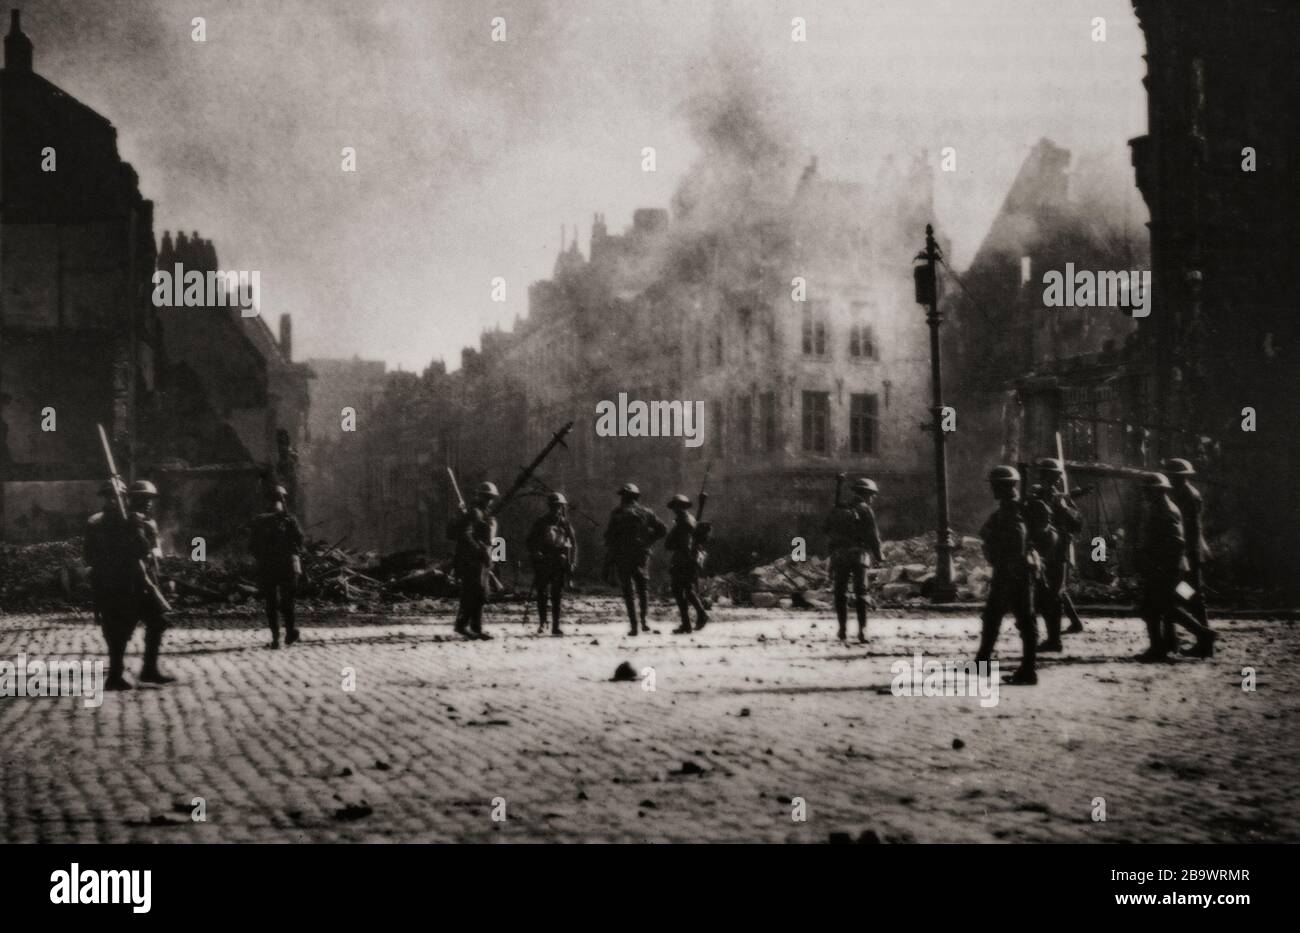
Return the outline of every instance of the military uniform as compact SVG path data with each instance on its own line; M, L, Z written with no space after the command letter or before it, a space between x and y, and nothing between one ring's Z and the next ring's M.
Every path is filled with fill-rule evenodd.
M158 666L163 635L169 623L163 607L151 597L147 589L142 588L137 603L139 613L144 625L144 650L140 679L147 682L163 683L170 682L173 678L162 675ZM156 588L160 586L159 560L162 555L159 530L156 521L146 514L135 513L141 523L149 548L149 556L145 558L146 574Z
M286 633L286 644L292 644L298 640L298 631L295 622L295 601L297 580L300 573L300 554L304 536L295 517L281 508L257 515L251 523L251 551L255 561L257 579L272 637L271 648L279 648L279 618L283 616Z
M695 630L702 629L710 619L696 588L699 573L701 554L697 547L697 524L695 518L689 513L690 499L678 494L667 506L675 512L675 521L665 540L664 547L670 554L670 581L672 593L681 617L681 625L674 633L682 634L691 632L690 608L694 607L696 611Z
M482 630L482 613L488 597L492 561L491 550L496 531L496 521L483 506L472 506L454 523L456 545L453 563L460 585L460 605L455 628L462 634L477 638L490 638Z
M577 538L571 523L561 508L555 508L538 518L533 524L526 538L526 544L533 564L535 592L538 608L540 630L546 626L548 601L551 609L552 634L561 635L560 623L562 595L567 581L577 563ZM554 506L565 506L567 502L558 494L553 494L551 501Z
M647 616L649 565L650 551L654 544L667 533L667 528L651 510L635 501L640 492L631 483L620 492L624 501L611 513L604 537L606 548L606 565L615 572L622 592L630 624L630 634L636 635L638 631L637 605L640 609L639 624L641 631L649 631Z
M94 602L109 654L109 671L106 687L110 689L129 689L130 685L124 678L124 655L138 619L140 601L143 596L138 562L151 554L151 543L138 514L129 512L125 520L113 507L90 516L85 533L84 556L91 569L91 579Z
M1139 611L1147 626L1151 644L1148 650L1138 657L1142 660L1154 661L1163 659L1176 646L1173 641L1173 624L1181 625L1196 636L1197 640L1193 653L1199 656L1210 656L1213 652L1214 633L1202 625L1181 605L1176 591L1187 567L1185 533L1181 513L1169 495L1170 483L1162 474L1154 474L1148 485L1149 501L1138 558L1143 587Z
M1045 619L1046 639L1038 650L1061 651L1061 620L1066 611L1066 588L1073 557L1073 537L1082 527L1080 513L1070 497L1055 488L1053 474L1048 473L1047 479L1027 505L1039 502L1048 511L1047 520L1051 525L1054 540L1050 543L1035 542L1035 548L1041 560L1042 570L1036 588L1036 610Z
M1022 642L1022 658L1020 666L1010 679L1013 683L1036 684L1036 629L1033 602L1033 593L1037 574L1035 553L1031 544L1024 510L1014 490L1019 475L1011 468L1003 467L994 471L990 478L1001 502L981 530L984 553L993 570L985 607L982 614L982 632L976 662L987 662L991 659L1004 615L1009 611L1013 614Z
M833 589L833 599L838 622L838 638L842 640L847 637L847 590L851 579L854 591L859 641L865 641L866 617L866 570L869 560L882 561L881 542L873 509L865 496L850 504L835 508L826 519L824 526L831 554L830 565ZM862 484L855 487L863 493L875 493L873 482L870 487Z
M150 516L151 500L158 495L156 488L150 481L141 480L131 484L125 520L115 507L92 515L88 522L84 547L85 559L92 569L92 590L109 654L109 675L105 686L112 689L131 689L124 676L124 654L138 622L143 622L145 630L144 651L139 679L144 682L166 684L175 680L161 673L159 666L161 643L167 624L164 607L154 595L160 594L158 560L161 554L158 525Z

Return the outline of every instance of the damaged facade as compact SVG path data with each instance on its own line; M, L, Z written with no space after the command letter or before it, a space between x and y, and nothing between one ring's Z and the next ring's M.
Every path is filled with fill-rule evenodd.
M624 234L610 234L602 215L594 216L588 253L566 236L550 278L529 287L529 313L510 330L485 332L479 349L465 349L458 372L432 367L421 376L390 373L384 395L354 441L368 451L361 486L378 492L375 547L443 549L443 527L456 508L443 467L453 466L464 489L487 477L505 487L555 430L572 419L576 428L541 471L546 483L567 493L586 555L601 554L600 532L622 482L637 481L646 503L657 509L675 491L696 493L710 464L710 517L727 530L714 541L718 564L741 564L758 553L781 553L800 534L816 547L838 470L874 476L882 484L882 523L888 533L911 534L933 523L927 436L920 430L929 406L928 330L912 295L908 230L918 242L930 210L928 169L919 161L901 168L889 164L873 188L823 179L813 162L770 214L721 230L695 223L687 210L638 209ZM703 402L702 445L688 446L683 437L607 437L597 434L597 404L617 401L622 393L630 400ZM503 517L502 535L518 541L545 491L537 485Z
M1063 359L1026 375L1019 385L1009 438L1028 452L1043 450L1055 429L1064 432L1067 458L1103 462L1116 470L1157 469L1165 457L1187 457L1201 474L1207 533L1218 545L1212 572L1279 589L1292 598L1300 591L1285 543L1300 523L1296 443L1300 420L1294 356L1300 343L1295 272L1277 257L1298 255L1294 189L1294 153L1300 98L1295 82L1276 79L1290 72L1294 51L1286 39L1300 29L1300 9L1293 4L1229 2L1189 7L1164 0L1133 0L1147 43L1148 134L1130 141L1135 181L1149 209L1153 306L1124 353Z
M258 317L228 320L225 309L154 307L152 278L155 268L181 261L215 266L217 256L208 241L164 238L161 251L154 245L153 204L141 196L135 171L119 158L113 124L32 71L33 47L14 11L5 44L5 67L0 73L0 540L23 543L79 536L87 515L100 507L96 491L107 475L95 425L102 424L111 438L121 473L129 479L148 476L162 491L160 522L174 547L202 534L215 546L239 532L258 505L258 483L270 471L291 482L296 450L305 441L309 370L292 363L287 316L278 342Z

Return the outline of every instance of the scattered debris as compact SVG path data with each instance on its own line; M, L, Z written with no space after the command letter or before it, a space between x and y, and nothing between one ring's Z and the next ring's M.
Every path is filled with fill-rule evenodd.
M625 661L618 665L611 680L615 682L625 682L637 680L637 675L635 670L629 662Z
M334 812L333 817L336 821L353 821L365 818L373 814L373 809L364 803L344 806Z

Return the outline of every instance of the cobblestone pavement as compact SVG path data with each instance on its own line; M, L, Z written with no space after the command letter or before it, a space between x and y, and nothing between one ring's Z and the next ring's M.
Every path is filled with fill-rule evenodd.
M449 615L374 618L336 614L306 619L304 642L276 653L265 649L266 633L249 616L182 620L167 635L165 664L180 683L108 696L97 710L69 698L0 698L0 837L5 841L827 841L833 833L873 832L885 841L1300 841L1300 803L1294 793L1300 746L1296 624L1222 619L1219 657L1150 667L1130 661L1145 639L1140 621L1094 619L1042 665L1039 687L1003 687L993 708L972 697L901 697L891 694L891 664L922 651L927 658L961 660L974 648L974 617L873 618L868 646L835 644L833 620L812 614L726 610L701 634L673 637L668 607L658 608L658 634L628 639L613 603L587 603L565 638L540 637L520 623L518 606L490 609L491 642L466 643L452 635ZM0 616L0 660L98 657L99 634L86 617ZM654 671L654 685L610 681L623 660ZM1010 657L1017 651L1010 619L999 647ZM1242 668L1257 670L1257 691L1242 690ZM192 820L196 797L203 798L207 821ZM1104 798L1106 821L1094 821L1095 798ZM494 820L494 798L503 798L505 820ZM345 668L355 672L355 689L344 689ZM128 666L138 669L139 633ZM802 797L807 820L791 819Z

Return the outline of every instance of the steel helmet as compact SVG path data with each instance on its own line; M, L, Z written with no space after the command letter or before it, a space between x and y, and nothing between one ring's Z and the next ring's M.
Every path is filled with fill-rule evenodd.
M989 482L994 483L1018 483L1020 480L1020 476L1017 470L1013 467L1005 465L1000 465L993 468L988 475Z
M1148 474L1145 483L1145 487L1149 489L1172 489L1172 484L1165 474L1156 472Z
M489 481L484 481L475 488L478 495L486 495L496 497L500 494L495 484Z
M286 488L280 485L276 485L268 490L268 497L273 500L282 500L287 499L288 493Z
M680 493L673 496L665 506L671 510L682 509L686 509L690 508L692 504L690 498Z
M156 497L159 495L157 488L151 481L145 480L138 480L130 484L129 491L130 496L135 497L139 496Z
M553 491L547 497L548 503L556 505L568 505L567 500L563 493L557 491Z
M636 484L630 482L623 485L619 492L620 495L626 495L635 497L640 495L640 490Z
M1041 472L1052 472L1059 473L1063 472L1061 461L1054 458L1041 458L1036 463L1036 468Z
M855 491L865 492L874 494L879 492L877 484L872 480L868 478L859 478L851 483L851 488Z
M1188 460L1180 458L1172 458L1165 461L1164 465L1166 474L1170 476L1191 476L1196 474L1194 467Z
M99 486L98 495L105 498L110 498L115 497L120 487L116 481L112 480L107 480Z

